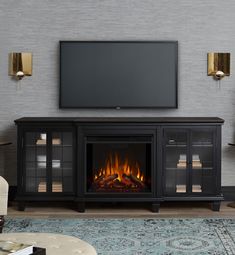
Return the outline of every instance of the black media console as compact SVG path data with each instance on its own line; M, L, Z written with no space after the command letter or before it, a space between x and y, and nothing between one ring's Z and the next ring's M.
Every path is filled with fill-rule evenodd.
M213 117L125 118L32 118L28 117L14 120L18 127L18 187L17 198L20 210L24 210L27 201L74 201L79 212L84 212L86 202L148 202L152 204L153 211L157 212L162 201L205 201L212 202L212 209L217 212L220 207L220 202L223 198L221 191L221 126L225 120Z

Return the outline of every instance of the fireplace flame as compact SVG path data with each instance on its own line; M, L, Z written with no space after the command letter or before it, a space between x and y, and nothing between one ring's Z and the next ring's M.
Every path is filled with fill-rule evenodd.
M109 189L113 189L117 188L122 189L128 188L139 189L143 189L145 185L144 186L145 177L143 173L141 172L139 163L137 161L133 162L127 157L122 161L118 153L110 153L107 158L104 167L97 170L93 178L95 183L98 188L100 187L104 188L105 187Z

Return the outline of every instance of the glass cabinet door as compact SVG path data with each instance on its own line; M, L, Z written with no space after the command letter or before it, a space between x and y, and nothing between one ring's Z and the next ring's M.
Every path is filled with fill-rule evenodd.
M192 147L191 151L192 161L192 178L191 176L192 184L192 193L204 193L209 194L215 192L215 180L216 176L214 162L214 148L215 150L214 141L214 132L210 130L211 131L200 129L194 129L191 134L192 140Z
M165 184L165 194L184 194L187 192L188 166L188 132L175 129L173 130L166 130L164 138L165 138L164 155L165 153L164 160Z
M72 146L73 146L72 132L67 132L63 131L61 132L53 132L52 135L52 191L53 193L60 192L72 192L73 190L73 150Z
M74 188L73 169L73 131L63 131L53 132L49 131L45 132L36 132L25 132L25 140L24 145L25 151L24 170L25 168L24 186L25 192L36 192L41 194L46 193L60 193L73 192Z
M202 128L187 129L183 130L174 128L170 129L165 129L164 134L165 143L164 146L164 170L163 168L165 179L165 195L191 195L214 194L216 191L216 177L215 154L216 149L215 146L215 129L210 127L210 129Z
M25 192L41 192L43 193L48 191L47 178L47 168L48 164L47 153L47 133L37 132L26 132L25 135Z

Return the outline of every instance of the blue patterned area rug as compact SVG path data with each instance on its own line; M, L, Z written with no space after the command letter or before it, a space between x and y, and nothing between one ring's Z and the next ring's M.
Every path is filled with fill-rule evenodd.
M7 217L5 225L4 232L43 232L58 233L75 236L86 241L95 247L99 255L190 255L204 255L208 254L219 255L235 255L235 219L109 219L79 219L75 218L71 219L57 218L42 219L28 218L13 218Z

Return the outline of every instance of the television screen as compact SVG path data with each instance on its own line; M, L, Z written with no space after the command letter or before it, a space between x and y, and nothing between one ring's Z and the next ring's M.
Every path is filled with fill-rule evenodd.
M178 43L175 41L60 41L60 107L63 108L177 108L177 81Z

